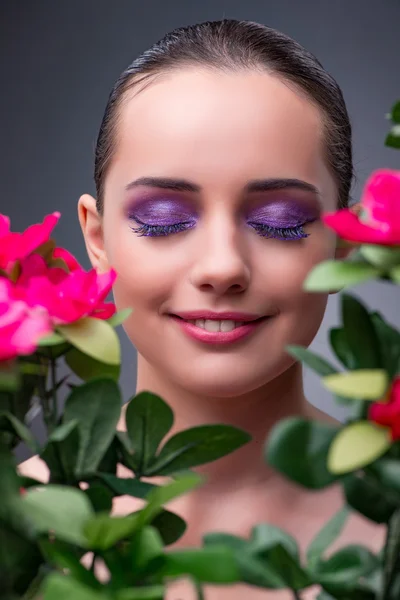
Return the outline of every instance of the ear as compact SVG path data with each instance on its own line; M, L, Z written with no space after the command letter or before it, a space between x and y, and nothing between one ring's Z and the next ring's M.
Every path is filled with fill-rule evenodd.
M107 272L110 268L107 259L104 247L103 226L102 219L97 210L95 198L87 194L83 194L78 201L78 217L84 238L87 251L92 266L99 272Z

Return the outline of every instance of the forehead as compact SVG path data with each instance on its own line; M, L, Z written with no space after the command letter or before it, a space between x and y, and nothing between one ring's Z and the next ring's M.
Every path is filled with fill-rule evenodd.
M226 186L244 185L249 179L272 177L286 177L303 179L318 186L324 195L332 192L333 182L324 163L322 118L319 110L313 103L277 77L266 73L254 72L226 73L189 69L172 73L155 80L142 91L132 91L124 103L118 126L116 149L110 173L111 178L126 179L125 184L135 176L160 175L190 178L201 185Z

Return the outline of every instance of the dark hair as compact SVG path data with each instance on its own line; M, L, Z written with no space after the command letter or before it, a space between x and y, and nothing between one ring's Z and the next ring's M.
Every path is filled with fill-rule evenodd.
M118 123L122 106L128 91L138 85L151 83L154 77L176 70L183 66L198 66L227 71L237 71L245 69L262 70L276 74L309 99L322 110L326 141L326 159L335 177L338 189L338 206L343 207L348 204L353 175L351 131L351 125L341 90L335 80L324 69L314 55L304 49L301 45L284 34L266 26L249 21L222 20L178 28L171 32L136 59L119 77L110 94L99 132L95 153L95 180L97 195L97 208L101 215L103 210L105 178L114 153Z

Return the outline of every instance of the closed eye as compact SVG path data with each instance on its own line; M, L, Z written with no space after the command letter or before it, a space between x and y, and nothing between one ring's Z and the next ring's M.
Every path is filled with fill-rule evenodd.
M266 224L248 221L248 225L254 229L258 235L266 238L287 241L299 240L309 237L310 234L304 231L304 226L316 220L312 219L302 224L290 227L273 227ZM192 228L196 224L194 220L165 225L151 225L143 222L136 217L131 216L131 221L135 222L137 226L131 226L132 231L137 235L141 237L145 236L154 237L166 236L182 232Z
M195 221L190 221L182 222L166 225L154 225L146 224L136 217L130 217L138 226L131 226L132 231L139 236L148 236L153 237L166 236L172 234L181 232L191 228L195 225Z
M287 241L303 239L309 237L310 234L304 231L304 226L309 223L315 221L315 219L302 224L290 227L273 227L269 225L255 222L248 222L248 225L252 227L256 232L259 235L263 237Z

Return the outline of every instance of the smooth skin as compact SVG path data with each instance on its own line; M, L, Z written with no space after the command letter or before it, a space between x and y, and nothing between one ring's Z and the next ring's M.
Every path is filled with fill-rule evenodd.
M138 352L137 392L148 389L168 401L176 416L174 432L197 425L224 422L240 427L251 433L253 441L236 453L199 469L208 481L201 489L168 505L188 521L188 530L177 546L200 545L203 533L218 530L246 536L254 525L263 522L273 523L295 536L303 550L319 529L342 504L340 490L334 487L316 494L296 487L269 468L263 460L263 445L271 428L282 418L294 414L331 422L329 417L308 403L303 392L302 369L285 351L286 344L310 345L321 323L329 296L304 292L303 282L311 268L323 260L342 257L344 251L337 248L335 236L323 226L319 218L304 228L310 237L295 241L262 238L247 224L243 215L255 205L267 204L271 199L292 199L323 211L336 210L338 187L325 159L323 125L321 111L302 94L273 75L255 71L227 73L189 67L157 78L143 90L136 87L124 101L117 132L116 147L105 181L104 216L98 215L95 199L86 193L79 199L79 218L92 266L103 272L112 266L119 274L113 290L118 311L129 306L135 309L123 327ZM132 230L131 213L143 198L156 203L165 197L165 191L142 185L126 191L127 185L141 177L158 177L184 180L196 185L198 191L168 191L166 196L195 208L197 222L190 230L158 238L137 236ZM208 346L188 337L171 317L169 313L200 309L247 312L272 316L244 341L224 347ZM354 515L338 544L363 543L378 548L382 537L379 528ZM222 588L210 586L206 591L207 600L275 598L281 600L292 598L287 592L265 592L245 586ZM249 193L247 187L250 181L270 179L297 179L317 187L318 195L290 188L281 195L275 192ZM172 585L168 598L188 600L195 597L188 584ZM114 509L120 514L134 510L140 505L133 498L117 498ZM30 461L28 472L38 476L39 463ZM316 597L312 591L303 598ZM122 413L120 427L125 427Z

